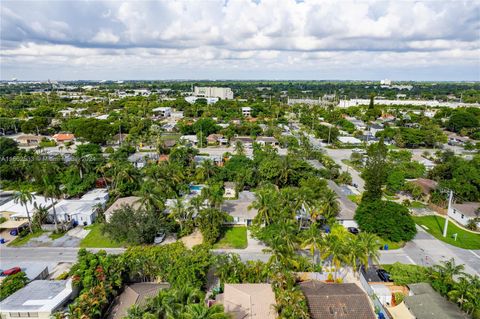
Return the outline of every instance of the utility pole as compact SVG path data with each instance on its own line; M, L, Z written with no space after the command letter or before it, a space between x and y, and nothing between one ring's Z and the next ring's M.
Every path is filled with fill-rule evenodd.
M328 142L328 145L330 145L330 141L331 129L332 126L329 126Z
M449 195L449 200L448 204L447 215L445 221L445 223L443 231L443 237L446 237L447 235L447 231L449 218L449 214L451 210L451 208L453 197L453 192L454 191L450 190Z

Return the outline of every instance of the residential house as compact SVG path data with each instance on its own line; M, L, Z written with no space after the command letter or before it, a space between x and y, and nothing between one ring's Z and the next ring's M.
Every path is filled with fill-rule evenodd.
M232 217L232 221L226 224L245 225L250 226L252 223L258 212L258 210L253 208L248 208L255 199L255 193L248 191L243 191L238 193L238 199L232 200L225 200L222 205L221 209L226 212Z
M140 198L140 197L135 196L131 196L129 197L125 197L119 198L104 212L105 218L107 222L111 219L113 215L116 211L124 208L128 206L134 209L138 209L141 207Z
M53 136L53 137L57 143L62 143L73 142L75 139L75 135L70 133L59 133L54 135Z
M166 283L140 282L142 283L135 283L127 285L119 296L116 297L111 308L111 310L107 318L110 319L120 319L126 317L130 308L134 306L141 307L145 305L148 299L157 296L161 290L170 288L170 284Z
M464 203L456 203L452 204L452 209L448 213L449 216L461 225L465 226L472 220L476 221L477 227L480 227L480 202L466 202Z
M252 111L251 107L242 107L242 115L245 117L250 117L251 115L251 111Z
M105 206L106 199L95 199L91 200L87 199L65 199L61 200L54 205L55 209L53 207L48 210L50 218L53 218L55 212L59 222L73 222L74 224L81 225L85 226L90 225L95 221L99 207L100 206Z
M245 148L252 148L253 144L253 139L249 137L243 136L237 136L239 137L235 137L230 140L230 144L233 146L235 146L237 142L238 142L242 143Z
M366 130L367 126L363 121L356 119L347 119L353 124L354 124L356 130L361 131L362 131Z
M223 197L226 198L234 198L236 197L236 193L235 184L234 182L225 182L224 185L224 193Z
M117 134L112 137L113 145L120 145L125 142L126 138L127 139L129 135L130 134L121 133Z
M375 319L376 317L371 304L366 293L358 286L354 283L334 284L329 284L313 280L298 283L306 298L311 319L335 319L339 318L346 319Z
M373 124L369 127L369 129L370 133L374 136L376 136L377 133L382 131L384 130L384 126L380 124L375 124L377 123Z
M207 141L208 145L218 145L220 142L220 140L224 140L224 136L220 134L211 134L207 137Z
M346 189L343 189L339 186L332 180L327 180L327 183L330 189L334 191L338 197L337 201L339 202L340 208L340 212L336 218L339 224L343 225L345 228L352 227L358 227L358 225L354 219L354 216L357 208L357 204L350 200L347 196L348 195Z
M340 143L346 145L361 145L362 143L362 141L352 136L340 136L337 138Z
M154 108L152 111L156 116L163 117L163 118L170 117L172 112L172 111L170 107L156 107L158 108Z
M429 196L431 192L437 188L438 184L439 183L435 181L430 179L422 178L416 178L418 179L410 180L410 182L420 187L422 191L422 192L425 196Z
M21 135L14 139L18 142L18 144L21 146L35 146L39 145L42 140L47 138L44 136L36 135L24 134L26 135Z
M133 154L132 154L128 157L128 161L132 163L136 168L140 168L144 167L147 163L147 162L156 161L159 159L159 155L155 152L137 152Z
M184 135L180 137L180 140L184 141L188 144L192 145L193 146L197 146L198 142L198 137L195 135Z
M52 205L51 200L43 196L32 194L34 197L32 201L26 203L26 206L23 206L20 202L16 202L12 199L0 206L0 216L4 217L9 218L16 221L27 220L28 218L26 210L27 210L32 218L36 212L38 207L43 207L48 208Z
M218 166L222 166L223 164L223 157L218 155L197 155L195 156L194 157L194 161L197 165L202 163L206 161L210 161L214 164Z
M425 319L466 319L471 317L463 312L455 305L439 294L427 283L409 284L408 287L410 289L409 296L405 297L402 303L395 307L390 308L389 310L394 319L414 319L418 318Z
M74 298L71 280L34 280L2 301L0 303L0 314L2 319L24 318L28 317L32 318L47 319L51 318L52 314L58 310L62 309L68 302Z
M265 137L261 136L263 137L258 137L255 142L258 143L263 146L269 145L272 146L279 146L279 143L277 139L273 137Z
M273 319L278 317L275 309L276 301L274 292L270 284L263 283L249 284L230 284L226 283L224 286L224 293L217 296L217 301L222 303L226 312L232 315L234 319Z

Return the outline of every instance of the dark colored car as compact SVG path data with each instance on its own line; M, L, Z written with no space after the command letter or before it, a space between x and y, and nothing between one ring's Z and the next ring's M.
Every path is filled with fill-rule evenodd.
M392 282L394 281L390 279L390 275L386 270L382 269L378 269L377 272L378 275L380 279L384 282Z
M359 230L355 227L349 227L347 228L349 232L355 235L359 234Z
M21 268L19 267L14 267L3 271L2 274L2 275L7 276L13 275L17 273L21 272Z

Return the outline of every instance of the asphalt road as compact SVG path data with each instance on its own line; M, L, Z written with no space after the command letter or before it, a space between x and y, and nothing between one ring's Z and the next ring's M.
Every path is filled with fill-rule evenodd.
M381 252L380 264L391 264L397 262L409 264L415 264L425 266L431 266L440 262L454 258L456 264L465 264L465 272L475 275L480 275L480 250L468 250L455 247L438 240L426 232L420 227L417 226L418 233L414 239L406 244L402 249Z

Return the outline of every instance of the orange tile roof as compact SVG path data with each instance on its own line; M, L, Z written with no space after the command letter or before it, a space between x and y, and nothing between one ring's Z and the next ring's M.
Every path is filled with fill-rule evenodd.
M53 135L53 138L57 140L58 141L62 141L71 140L75 138L74 134L68 133L61 133Z

